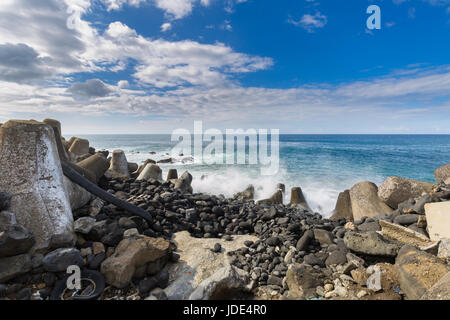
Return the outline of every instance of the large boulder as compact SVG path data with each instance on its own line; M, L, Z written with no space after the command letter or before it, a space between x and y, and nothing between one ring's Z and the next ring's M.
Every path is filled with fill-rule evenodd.
M352 231L347 231L344 237L344 242L347 247L351 250L358 253L362 254L378 256L395 257L400 249L400 246L394 243L392 243L386 240L376 232L374 231L364 233L360 233Z
M437 282L429 289L425 292L425 293L421 298L421 300L450 300L450 272L449 272Z
M443 182L448 181L448 180L450 177L450 163L447 164L442 166L436 169L434 173L435 176L437 181L439 182Z
M192 193L193 191L192 186L191 186L193 178L191 174L187 171L185 171L176 181L175 179L174 188L175 190L179 190L183 192L184 193Z
M89 141L85 139L77 138L75 138L68 151L78 156L81 156L89 153Z
M155 161L151 159L147 159L142 165L140 165L136 172L132 175L135 175L137 177L139 176L148 164L156 164L156 161Z
M175 179L175 180L178 179L178 174L177 169L171 169L168 171L167 178L166 180L169 181Z
M378 196L378 188L374 183L365 181L355 184L350 190L350 199L352 208L353 220L359 220L363 217L374 217L379 215L386 214L392 211L392 209L382 201L380 199Z
M137 178L137 180L146 180L155 179L161 181L162 179L162 172L161 168L157 165L152 163L148 163L142 171Z
M84 261L80 251L74 248L59 248L47 254L42 261L43 266L46 271L51 272L65 272L69 266L76 265L80 267L84 266Z
M291 189L291 195L290 206L299 206L309 211L312 211L308 205L306 200L300 187L295 187Z
M46 249L52 235L67 232L71 232L73 220L70 204L64 184L64 180L54 134L53 129L47 125L36 121L28 121L14 120L6 122L0 129L0 165L2 169L0 175L0 190L6 191L12 196L10 210L16 214L17 222L34 234L36 242L34 249Z
M279 204L283 204L283 194L281 190L277 190L270 198L257 201L258 206L259 205L261 204L268 205Z
M296 265L290 265L287 271L285 280L287 286L289 290L287 296L290 299L294 299L305 298L307 299L316 297L316 288L323 285L325 277L320 269L314 269L312 266L295 264Z
M401 289L405 294L408 299L416 300L419 299L442 278L450 271L450 266L434 255L424 252L414 247L405 245L400 250L396 259L396 264L400 286Z
M77 163L78 166L86 170L87 170L93 174L95 178L95 182L98 182L108 169L110 165L105 156L101 153L97 153L93 155L82 161Z
M169 267L169 272L171 276L170 284L165 290L167 297L171 300L182 300L189 299L198 286L202 287L193 297L200 293L198 296L207 297L205 293L220 292L214 289L219 287L210 284L218 283L217 279L230 279L227 275L233 275L235 270L223 269L230 266L230 257L226 254L245 247L245 241L256 241L258 237L247 235L242 235L234 236L232 241L227 241L222 239L204 238L195 238L190 236L189 232L184 231L175 234L173 238L177 245L177 252L180 257L177 263L173 264ZM222 250L218 252L212 252L214 247L217 242L221 245ZM220 276L213 276L221 269ZM205 288L212 288L215 290L205 290ZM214 297L214 294L208 297Z
M249 185L245 190L234 195L234 199L235 198L240 201L251 200L253 200L255 195L255 189L253 185Z
M443 238L450 238L450 200L445 202L429 203L425 205L425 209L427 225L429 235L431 239L435 241L439 240Z
M127 159L123 150L117 150L113 151L109 169L106 173L107 176L111 178L120 178L125 179L129 177L130 175L128 167L128 163Z
M105 277L106 282L111 285L118 288L123 288L130 284L133 277L137 269L168 255L170 244L165 240L161 238L152 238L141 235L138 235L126 238L121 241L117 247L113 255L106 259L101 266L101 272Z
M339 194L333 214L330 220L338 220L340 219L353 220L353 216L349 190L345 190L345 191Z
M392 208L397 209L398 205L402 202L407 200L411 198L415 198L419 197L424 193L430 193L433 188L433 184L425 182L392 176L387 178L378 188L378 194L379 198Z
M210 277L201 282L189 296L189 300L223 300L227 298L231 298L236 292L245 291L249 278L249 273L242 270L229 265L218 270Z

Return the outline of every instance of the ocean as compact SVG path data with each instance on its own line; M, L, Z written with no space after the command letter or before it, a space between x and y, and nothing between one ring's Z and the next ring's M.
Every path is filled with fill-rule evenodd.
M171 164L160 164L165 177L169 168L177 168L180 175L186 169L194 176L193 185L194 191L229 196L243 190L251 183L255 186L257 200L269 197L275 190L277 183L285 183L286 189L285 202L289 201L291 187L297 186L301 187L310 206L316 211L327 217L331 215L339 193L360 181L372 181L379 186L387 176L397 176L431 182L435 182L434 170L438 167L450 162L450 135L279 135L279 149L280 161L278 173L271 176L261 176L259 167L254 165L207 165L194 158L190 158L186 155L175 157L176 162ZM159 160L166 159L177 142L171 142L171 135L77 135L90 140L90 145L98 150L105 149L112 151L116 149L124 150L129 162L143 163L147 159Z

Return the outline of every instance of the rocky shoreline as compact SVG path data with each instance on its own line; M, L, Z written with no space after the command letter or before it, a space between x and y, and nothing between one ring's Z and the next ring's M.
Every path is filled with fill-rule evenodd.
M11 120L0 127L0 192L0 300L26 300L75 299L81 300L250 299L273 300L326 299L375 300L430 299L450 299L450 163L435 170L436 184L389 176L381 186L368 182L361 182L340 194L333 217L327 219L310 209L299 187L291 189L291 203L283 204L284 185L279 184L269 199L253 201L254 191L252 186L231 198L214 195L193 193L191 185L193 177L186 171L180 177L175 169L170 169L165 180L161 169L151 158L141 165L128 162L123 151L96 151L87 140L74 137L68 140L61 137L59 121L47 119L42 122ZM137 215L94 196L64 175L60 162L65 162L87 180L116 197L149 214L149 218ZM66 289L67 267L75 265L82 269L83 289L75 293Z

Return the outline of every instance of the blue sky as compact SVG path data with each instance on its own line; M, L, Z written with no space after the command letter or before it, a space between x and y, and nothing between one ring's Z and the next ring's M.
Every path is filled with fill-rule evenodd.
M168 133L177 128L192 128L194 120L204 120L204 127L224 128L278 128L283 133L450 133L450 0L348 0L344 1L322 0L275 1L259 0L2 0L0 7L0 116L2 121L12 118L57 118L63 123L63 134L91 133ZM381 30L367 30L367 7L373 3L381 7Z

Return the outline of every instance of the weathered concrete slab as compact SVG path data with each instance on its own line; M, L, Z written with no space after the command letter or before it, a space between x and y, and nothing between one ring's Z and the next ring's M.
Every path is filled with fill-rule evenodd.
M431 243L431 240L425 236L415 231L405 227L382 220L380 220L379 223L382 228L381 235L385 238L390 240L394 240L404 244L411 245L418 247L426 246Z
M425 210L429 235L431 239L435 241L439 240L443 238L450 238L450 200L445 202L429 203L425 205Z
M36 241L34 249L46 248L52 235L72 231L73 218L69 200L65 191L63 176L53 130L49 125L35 121L11 120L4 124L0 129L0 165L2 169L0 173L0 189L12 195L10 211L15 213L17 221L24 226L34 234Z

